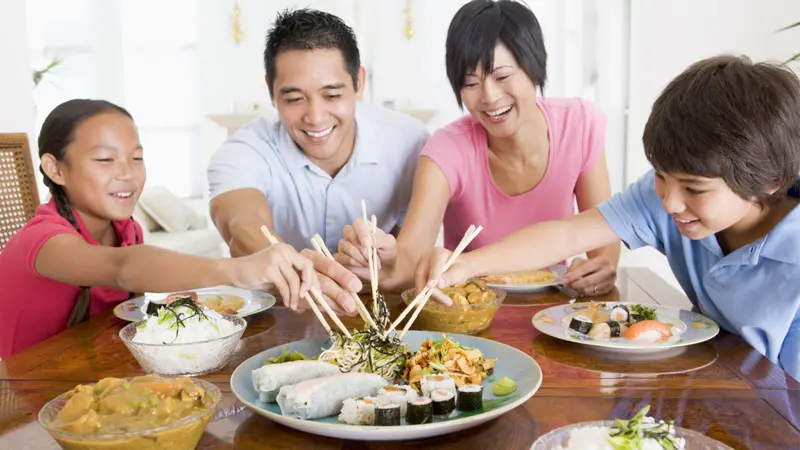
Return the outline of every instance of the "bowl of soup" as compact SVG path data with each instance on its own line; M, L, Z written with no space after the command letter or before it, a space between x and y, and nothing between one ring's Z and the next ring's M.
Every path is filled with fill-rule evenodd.
M39 412L38 421L62 448L74 450L119 450L194 449L215 412L221 398L221 391L212 384L199 379L187 378L168 378L152 375L147 375L128 379L105 378L93 384L79 385L49 402Z
M416 329L454 333L469 334L479 333L489 327L498 309L506 297L505 291L487 287L483 281L474 279L467 282L441 289L453 302L452 306L446 306L432 299L428 301L413 324ZM409 289L401 294L406 305L412 302L416 295L415 289Z

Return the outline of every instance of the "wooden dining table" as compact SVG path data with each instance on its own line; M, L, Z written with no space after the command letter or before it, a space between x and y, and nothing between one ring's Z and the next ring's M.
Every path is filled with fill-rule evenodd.
M247 358L272 347L326 333L310 311L299 315L280 305L248 318L247 330L225 369L199 378L215 383L224 393L220 408L197 446L202 449L256 448L275 449L528 449L539 436L554 429L578 422L630 417L642 407L650 404L650 415L660 419L673 419L676 425L705 434L735 449L800 449L800 384L758 353L741 338L723 331L709 342L647 356L609 354L540 334L530 322L536 311L571 300L556 289L528 294L508 295L489 328L478 336L510 345L534 357L544 373L541 387L527 402L494 420L467 430L428 439L398 442L368 442L319 437L282 426L245 408L231 392L229 381L233 370ZM79 384L94 382L105 377L130 377L144 374L140 366L118 337L119 329L126 324L109 311L0 363L0 449L59 448L38 423L36 414L46 402ZM647 268L621 268L614 291L595 300L647 303L691 309L688 298ZM385 296L395 315L405 306L398 296ZM345 322L350 328L362 325L359 319L346 318Z

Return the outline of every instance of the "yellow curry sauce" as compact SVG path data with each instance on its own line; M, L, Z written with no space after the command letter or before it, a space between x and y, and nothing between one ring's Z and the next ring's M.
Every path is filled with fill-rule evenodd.
M448 307L434 301L428 301L415 323L422 329L458 333L473 333L481 331L489 326L499 306L496 302L497 296L495 292L487 287L483 281L476 279L467 282L442 289L442 292L453 300L453 305Z
M51 427L77 434L100 434L144 431L169 425L183 418L207 410L214 405L214 396L187 378L166 378L150 375L133 378L129 381L116 378L105 378L93 385L80 385L67 393L67 401Z

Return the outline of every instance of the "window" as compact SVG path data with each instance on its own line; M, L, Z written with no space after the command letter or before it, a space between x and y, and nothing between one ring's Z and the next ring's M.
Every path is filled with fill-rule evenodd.
M197 39L197 0L77 0L66 2L59 0L30 0L27 4L29 39L34 69L44 68L55 57L63 61L51 73L47 73L34 92L37 109L37 130L51 109L70 98L99 98L114 102L128 109L136 121L143 146L148 174L148 185L163 185L180 197L201 197L203 190L202 169L195 154L199 145L200 114Z

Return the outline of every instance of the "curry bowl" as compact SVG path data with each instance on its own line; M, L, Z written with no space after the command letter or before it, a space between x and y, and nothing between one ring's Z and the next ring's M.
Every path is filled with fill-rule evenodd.
M206 427L215 413L222 396L221 391L213 384L197 379L186 379L201 390L206 398L202 401L202 406L181 417L175 417L176 412L155 414L144 414L143 407L149 405L155 409L155 403L145 402L138 411L141 416L129 415L134 418L130 425L117 427L107 432L90 425L94 421L101 421L97 414L88 412L76 420L68 423L58 416L78 388L60 395L46 404L38 414L38 422L62 448L70 450L129 450L194 449L202 436ZM101 405L98 401L98 410L107 412L107 405ZM130 379L123 380L129 384ZM92 386L96 389L97 383Z
M487 287L481 280L472 280L468 282L442 289L453 301L453 305L448 307L430 298L414 323L414 328L422 330L437 331L450 333L473 334L486 330L490 325L498 309L506 298L505 290ZM406 305L412 302L416 295L415 289L410 289L402 293L401 297Z

